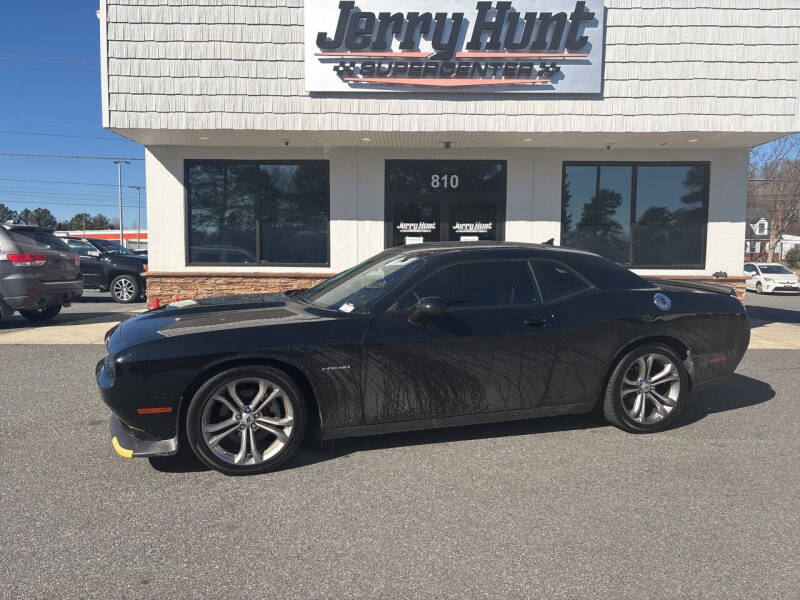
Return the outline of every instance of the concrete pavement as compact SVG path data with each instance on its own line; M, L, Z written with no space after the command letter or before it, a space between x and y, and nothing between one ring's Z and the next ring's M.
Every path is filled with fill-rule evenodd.
M85 290L83 298L64 309L53 321L34 325L16 313L11 319L0 321L0 345L17 344L102 344L106 331L119 322L145 310L144 302L129 304L118 304L111 300L110 295L93 291Z

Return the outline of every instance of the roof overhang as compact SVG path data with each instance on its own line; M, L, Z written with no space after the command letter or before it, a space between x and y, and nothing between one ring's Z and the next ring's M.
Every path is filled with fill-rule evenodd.
M792 132L736 132L714 133L705 132L597 133L567 132L563 133L477 132L432 132L307 131L179 130L153 129L115 129L114 132L133 141L149 146L267 147L279 147L286 146L312 148L357 147L406 148L442 148L447 141L455 148L608 148L652 149L657 148L679 149L684 148L750 148L782 137Z

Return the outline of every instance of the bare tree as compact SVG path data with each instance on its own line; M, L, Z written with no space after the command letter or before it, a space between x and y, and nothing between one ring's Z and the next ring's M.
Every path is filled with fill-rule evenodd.
M795 134L755 148L751 150L750 160L748 192L748 208L762 214L769 222L769 233L768 256L771 260L777 244L783 235L791 232L800 223L800 134Z

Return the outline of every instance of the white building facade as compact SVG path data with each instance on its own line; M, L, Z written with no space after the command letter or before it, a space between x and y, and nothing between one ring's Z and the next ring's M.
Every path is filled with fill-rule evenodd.
M783 0L615 0L411 1L270 0L100 0L104 126L146 146L149 247L148 294L187 297L221 292L258 291L306 285L348 268L391 245L429 241L495 239L563 244L593 250L646 275L707 279L723 271L733 283L742 275L748 148L800 130L800 2Z

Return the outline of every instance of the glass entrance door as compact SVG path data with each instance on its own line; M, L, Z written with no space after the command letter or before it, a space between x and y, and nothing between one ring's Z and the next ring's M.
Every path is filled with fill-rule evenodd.
M448 231L445 240L450 241L474 241L497 240L499 206L497 202L467 202L455 200L449 203Z
M391 246L440 241L465 241L504 240L506 165L503 161L387 161L386 210L386 244Z

